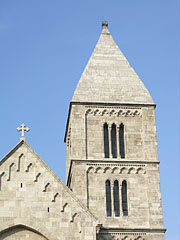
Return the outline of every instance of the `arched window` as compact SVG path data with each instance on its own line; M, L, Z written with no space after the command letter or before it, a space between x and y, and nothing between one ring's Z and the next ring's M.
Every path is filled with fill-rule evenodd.
M122 185L122 206L123 216L128 216L128 211L127 196L127 184L125 180L123 180Z
M125 154L124 143L124 126L122 123L119 128L119 144L120 154L121 158L125 158Z
M119 217L120 216L119 201L119 185L117 180L115 180L114 183L113 191L114 205L114 209L115 217Z
M117 148L116 133L116 126L113 122L111 132L111 142L112 156L113 158L117 158Z
M109 141L108 126L106 122L104 125L104 150L105 158L109 158Z
M110 182L108 179L106 182L106 214L107 216L111 216L112 215L111 202L111 187Z

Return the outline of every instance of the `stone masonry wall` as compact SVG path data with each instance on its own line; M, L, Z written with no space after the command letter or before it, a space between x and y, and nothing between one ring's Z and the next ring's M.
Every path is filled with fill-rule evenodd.
M82 201L99 220L105 228L117 228L132 229L136 228L153 229L163 229L163 222L159 173L159 166L157 150L155 111L154 106L142 106L131 105L124 106L112 105L85 105L72 105L70 120L71 132L70 136L71 142L71 148L69 152L69 161L67 164L67 173L72 159L72 166L68 185L79 199ZM116 124L118 134L118 128L122 122L124 127L125 159L121 158L118 150L117 158L113 158L110 153L109 159L104 157L104 139L103 126L105 122L111 127L113 123ZM111 195L113 191L113 184L116 179L119 183L120 205L120 217L106 217L106 206L105 181L110 179L111 185ZM128 210L128 216L123 216L122 212L121 197L122 180L127 180ZM148 233L147 230L145 239L164 239L164 233ZM124 236L116 239L132 239ZM111 154L111 141L109 142L109 148ZM111 196L112 201L112 213L113 211L113 196ZM133 239L142 239L135 235ZM110 239L107 235L104 239Z
M106 233L104 232L100 233L97 237L97 240L110 240L113 236L113 240L164 240L164 233L147 233L143 231L144 232L120 232L122 231L118 232L117 231L115 232Z
M6 231L0 235L0 240L25 240L23 239L30 240L46 240L48 239L43 236L33 231L21 226L17 226L17 227L10 229L7 231Z
M163 228L163 222L161 200L161 194L159 188L159 170L157 164L144 164L116 162L103 162L97 161L92 163L91 161L84 162L78 161L73 164L72 171L72 178L70 186L77 197L82 201L99 220L105 228L117 227L128 228ZM120 216L121 217L115 217L113 207L113 184L116 179L119 183ZM105 184L106 180L110 180L111 184L112 217L106 217L106 195ZM122 204L121 189L123 180L126 180L127 184L128 208L128 216L123 216L122 209Z
M26 143L20 143L17 149L15 148L11 154L4 160L0 164L0 239L3 239L1 232L9 228L21 225L35 230L50 240L65 240L69 239L78 240L82 239L95 240L96 236L96 220L78 200L74 195L33 151ZM19 238L20 233L16 233L13 239ZM34 235L34 239L38 240L42 238Z
M66 140L68 142L67 147L67 175L71 159L82 160L90 159L101 160L106 160L104 154L104 142L103 127L104 123L107 123L109 127L109 140L110 141L110 132L112 124L115 123L117 128L117 136L120 124L123 123L124 127L125 155L125 159L141 161L158 161L157 151L156 128L154 107L117 106L85 105L72 105L71 113L67 135L68 136ZM112 158L111 151L111 144L109 142L110 154L110 158ZM117 150L118 155L117 158L120 159L119 151L117 142Z

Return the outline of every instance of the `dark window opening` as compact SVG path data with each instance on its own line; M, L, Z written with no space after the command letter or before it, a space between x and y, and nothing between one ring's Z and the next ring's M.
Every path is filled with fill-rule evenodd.
M117 158L117 148L116 133L116 125L114 124L112 125L111 134L111 138L112 152L112 156L113 158Z
M128 211L127 196L127 184L125 180L122 182L122 206L123 216L128 216Z
M115 217L119 217L120 216L119 201L119 185L117 179L114 183L113 193L114 201L114 209Z
M124 126L125 125L121 124L119 130L119 144L120 154L121 158L125 158L125 154L124 143Z
M105 122L104 127L104 150L105 158L109 158L109 137L108 130L108 126Z
M111 216L112 215L111 202L111 189L110 182L108 179L106 182L106 214L107 216Z

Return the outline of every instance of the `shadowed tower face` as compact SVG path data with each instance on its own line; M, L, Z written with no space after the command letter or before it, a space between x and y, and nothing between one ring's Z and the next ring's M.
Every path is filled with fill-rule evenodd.
M107 22L103 21L101 35L75 90L70 106L65 138L67 158L66 161L67 184L78 197L90 210L98 219L103 227L98 236L99 239L106 234L107 229L111 229L111 235L115 234L116 230L120 234L131 230L132 234L127 236L130 238L137 232L142 233L142 239L164 239L164 234L159 175L156 133L155 110L155 105L150 94L125 57L114 41L109 31Z

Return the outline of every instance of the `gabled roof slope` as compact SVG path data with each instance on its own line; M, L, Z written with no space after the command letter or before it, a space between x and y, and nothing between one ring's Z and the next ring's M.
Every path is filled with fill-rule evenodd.
M19 236L17 233L11 232L11 228L19 229L19 226L29 230L28 234L33 240L32 231L39 233L39 236L46 236L42 239L62 239L62 232L64 240L73 239L95 240L96 232L96 227L98 223L97 219L81 202L75 195L55 174L33 150L23 139L22 141L15 146L0 162L0 236L7 231L13 234L12 239ZM23 232L21 236L25 237L26 233Z
M78 102L101 103L118 103L122 104L126 103L133 104L154 104L154 103L150 94L136 73L129 64L127 60L118 47L114 41L107 28L107 22L103 21L102 26L102 32L92 55L80 79L73 96L72 102Z

